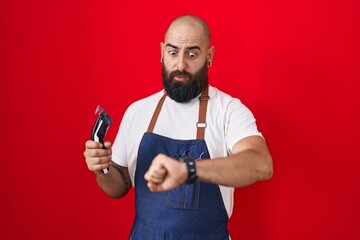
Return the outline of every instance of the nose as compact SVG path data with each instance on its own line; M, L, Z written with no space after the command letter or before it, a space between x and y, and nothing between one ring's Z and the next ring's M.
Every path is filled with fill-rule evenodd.
M181 72L186 69L186 63L185 58L182 54L181 56L180 54L179 59L177 66L177 70L181 71Z

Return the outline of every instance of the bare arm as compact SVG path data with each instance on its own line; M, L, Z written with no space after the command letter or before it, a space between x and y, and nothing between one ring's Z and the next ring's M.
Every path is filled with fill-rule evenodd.
M220 158L216 158L209 161L207 160L201 160L196 162L197 173L198 179L205 182L235 187L243 187L259 181L271 178L272 174L272 159L263 138L258 136L252 136L241 140L236 143L233 148L231 156Z
M232 149L232 155L227 157L211 159L212 160L200 160L196 161L197 176L200 181L221 185L236 187L243 187L261 180L265 180L271 178L272 174L272 158L262 137L255 136L251 136L237 142ZM148 182L148 186L151 191L164 191L173 189L185 182L188 174L186 164L161 154L156 157L145 176L145 178Z
M131 186L131 182L127 167L122 167L111 161L111 142L104 142L106 148L102 150L102 146L100 143L88 140L86 143L86 149L84 153L89 170L95 173L97 182L100 188L108 195L114 198L119 198L124 196L129 190ZM109 168L109 174L102 174L102 169Z

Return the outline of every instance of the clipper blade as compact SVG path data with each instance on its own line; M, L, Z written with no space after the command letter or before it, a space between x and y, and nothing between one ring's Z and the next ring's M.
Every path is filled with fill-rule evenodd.
M100 113L104 112L104 110L101 105L98 105L95 111L95 114L102 114Z

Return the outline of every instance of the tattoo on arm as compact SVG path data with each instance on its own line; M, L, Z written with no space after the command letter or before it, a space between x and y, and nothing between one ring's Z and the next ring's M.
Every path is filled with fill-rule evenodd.
M128 170L128 168L124 167L119 165L113 161L112 162L112 166L114 166L119 172L121 176L126 187L129 188L131 187L131 182Z

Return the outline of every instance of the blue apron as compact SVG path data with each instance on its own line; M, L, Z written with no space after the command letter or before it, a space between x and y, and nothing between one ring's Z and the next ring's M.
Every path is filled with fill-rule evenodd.
M135 176L136 213L133 226L129 240L229 240L227 228L228 216L222 198L220 190L218 185L203 183L198 181L193 184L183 184L171 191L154 193L148 189L144 176L154 158L161 153L176 159L181 158L184 154L195 159L211 159L204 138L207 102L208 102L208 89L205 89L200 97L199 112L199 118L197 134L197 139L191 140L181 140L173 139L153 133L152 133L166 96L166 92L159 102L149 125L148 131L144 134L139 147Z

